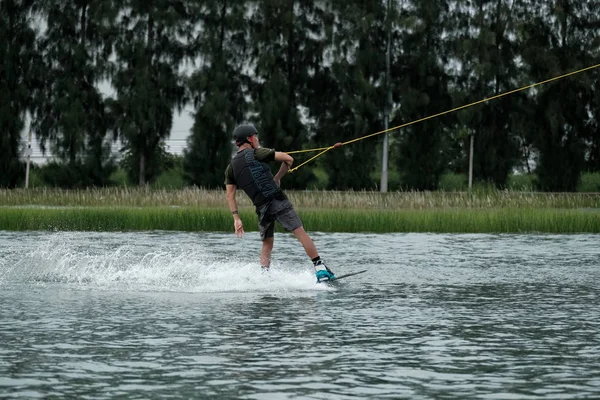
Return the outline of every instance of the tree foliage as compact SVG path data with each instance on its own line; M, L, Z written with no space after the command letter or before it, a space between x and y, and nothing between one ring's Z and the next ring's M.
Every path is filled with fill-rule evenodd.
M194 40L197 46L201 62L188 81L188 87L194 106L194 123L185 154L184 167L187 179L191 183L201 187L214 188L222 187L224 180L224 171L230 160L233 148L231 141L231 134L237 122L244 120L247 109L248 79L244 72L247 49L249 45L245 25L249 22L245 16L247 10L243 3L229 0L203 2L200 7L198 16L201 28Z
M597 82L592 74L583 74L542 87L532 101L535 106L532 114L535 124L531 126L531 138L539 153L539 164L536 171L541 189L552 191L574 191L578 185L581 173L585 166L586 149L590 141L597 141L598 131L595 127L600 116L598 110L594 106L597 96L593 89ZM523 24L522 40L523 46L522 54L533 80L542 80L547 77L582 68L599 63L598 52L600 33L600 5L569 0L561 0L552 4L540 3L529 9L528 15ZM585 43L596 43L595 51L591 52Z
M451 104L448 73L444 68L448 61L448 46L443 36L449 5L446 1L427 0L417 3L414 8L402 11L402 26L398 40L402 56L397 59L394 76L396 80L396 97L400 106L396 114L395 125L402 121L413 121L449 109ZM438 182L448 163L447 150L447 142L449 118L444 118L412 125L399 133L397 164L403 173L403 186L408 189L425 190L436 190Z
M58 0L47 0L41 4L48 25L39 41L45 60L44 66L43 85L36 95L33 124L43 149L50 147L54 156L65 165L65 176L76 176L78 170L81 176L71 180L73 185L69 185L69 179L59 179L63 187L80 186L82 182L86 182L91 186L100 186L108 184L110 174L114 169L114 158L111 154L110 139L111 119L108 115L104 98L97 86L106 76L109 57L111 53L108 39L114 16L114 10L103 1L97 0L80 0L73 2L66 2ZM54 171L61 165L55 164Z
M116 26L118 28L115 46L116 60L112 82L117 94L113 109L119 136L126 144L125 149L136 162L137 168L128 171L131 178L137 178L139 185L144 185L156 178L161 169L157 157L160 147L169 135L172 127L174 108L182 108L185 94L184 77L178 66L190 55L188 43L192 33L191 22L195 3L181 0L127 0L122 2Z
M345 142L380 130L382 126L382 101L384 93L382 84L385 68L385 31L384 27L385 7L384 3L366 2L354 0L345 2L334 2L326 18L334 25L329 30L327 40L331 45L328 54L328 64L316 73L312 94L313 102L310 106L316 122L315 144L329 147L337 142ZM376 141L362 141L359 146L346 146L330 151L323 162L329 174L328 189L375 189L377 184L372 178L377 162Z
M21 148L21 134L25 126L26 113L33 107L33 93L39 84L37 77L40 55L37 47L34 21L37 15L34 0L3 0L0 4L0 89L1 96L0 105L0 187L14 187L24 180L24 169L23 164L19 159Z
M478 0L474 2L459 0L453 3L453 10L451 20L455 25L452 34L453 61L461 66L453 72L456 88L455 99L458 106L500 94L520 86L523 78L518 67L518 43L516 39L519 9L516 1L507 2L502 0ZM474 138L474 179L484 182L492 183L501 188L505 187L509 175L519 163L520 127L515 121L515 115L520 113L522 93L509 97L461 111L457 121L459 129L464 129L467 134L462 139L467 147L471 134Z
M556 76L600 63L600 3L569 0L538 2L530 0L386 0L373 1L245 0L42 0L3 0L0 4L0 144L0 186L15 187L23 181L22 140L28 115L37 138L53 160L43 175L51 185L70 187L108 185L116 164L110 145L120 142L122 165L132 182L146 186L169 167L166 141L172 132L174 113L189 108L194 120L182 161L187 183L208 188L223 187L223 172L234 150L231 134L237 124L250 121L258 127L262 145L284 151L326 147L364 137L383 130L388 91L392 97L390 126L398 126ZM403 190L436 190L444 172L468 173L470 138L474 138L474 180L504 188L515 169L536 173L539 189L555 191L574 190L583 171L600 171L600 81L596 70L577 75L390 132L390 165ZM315 181L315 167L326 173L328 189L377 189L383 134L328 151L322 157L286 177L285 188L309 189ZM388 37L390 41L390 73L385 72ZM295 154L296 166L314 154Z

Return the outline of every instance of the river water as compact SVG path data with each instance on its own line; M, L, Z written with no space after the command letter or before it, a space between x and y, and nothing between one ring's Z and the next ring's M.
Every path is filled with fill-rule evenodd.
M258 267L259 238L254 232L238 240L233 234L152 232L130 233L0 232L0 398L147 398L340 399L358 398L463 399L535 399L600 398L600 235L312 234L325 262L338 274L364 269L370 271L330 286L315 284L312 267L295 238L287 234L277 234L271 273L263 274Z

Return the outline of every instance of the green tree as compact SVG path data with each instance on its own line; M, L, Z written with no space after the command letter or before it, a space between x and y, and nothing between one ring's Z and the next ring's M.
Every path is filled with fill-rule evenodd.
M385 96L383 85L385 62L386 35L384 26L385 16L385 2L366 2L354 0L345 2L334 2L330 9L324 9L321 15L321 19L327 27L325 39L331 45L326 48L326 58L322 64L314 67L315 73L310 86L310 100L308 104L310 115L315 121L316 131L313 141L318 146L330 146L338 142L344 142L376 132L382 128L382 114ZM327 153L319 160L328 172L328 188L341 190L348 189L358 190L375 188L378 183L373 181L372 174L378 165L377 154L377 141L367 139L361 142L335 149Z
M324 27L322 16L324 4L308 0L261 0L253 3L250 25L252 44L249 63L252 67L250 90L254 118L261 135L261 144L282 151L298 150L307 143L309 130L301 117L302 111L306 109L309 83L313 77L315 69L323 61L323 51L325 44ZM311 167L305 167L285 178L285 186L289 188L304 188L315 179Z
M229 0L205 1L199 9L199 34L195 41L202 64L193 74L188 82L190 95L195 107L192 135L188 139L188 146L184 153L184 169L187 181L200 187L215 188L223 186L225 168L231 160L232 149L232 133L237 121L244 121L248 80L244 73L248 58L247 50L248 38L244 28L250 22L245 18L246 8L242 2Z
M76 186L105 185L109 183L109 177L114 169L114 161L110 153L110 142L107 109L104 99L96 85L105 78L110 54L110 44L106 41L114 16L114 10L102 0L80 0L72 2L66 2L58 0L46 0L43 4L43 11L46 18L47 28L41 41L46 63L43 90L39 91L36 100L33 124L36 133L44 150L49 146L53 153L68 171L64 172L64 177L74 177L70 184L68 179L52 180L63 186ZM52 170L57 171L60 167L58 163Z
M519 43L515 35L520 21L518 1L507 2L502 0L457 0L452 3L450 21L454 27L450 32L453 64L457 65L454 71L455 106L466 104L502 93L518 87L523 79L522 73L517 66ZM461 111L458 121L458 129L464 129L467 133L463 139L465 149L469 147L470 135L474 135L474 180L493 183L498 187L505 187L509 175L519 160L520 155L519 136L523 131L522 118L516 117L523 114L523 94L517 94L509 97L489 102ZM468 158L462 161L463 170L467 169Z
M399 125L403 122L413 121L448 109L452 105L448 89L450 79L444 67L448 59L447 45L443 36L448 14L448 1L429 0L416 2L399 16L400 30L398 34L397 46L393 74L395 85L395 96L400 105L392 124ZM433 190L437 188L440 176L447 167L448 161L448 128L452 117L422 122L408 127L397 133L397 163L402 175L402 185L406 188L420 190Z
M598 117L598 110L593 108L596 94L592 91L598 80L595 74L581 74L539 88L532 116L537 123L531 137L540 155L536 171L541 189L553 191L575 191L578 185L591 138L596 137L598 133L594 125ZM600 4L565 0L560 0L553 3L540 3L528 8L529 14L521 32L524 45L523 57L526 63L530 76L537 81L598 63L598 46L600 34L599 26Z
M193 31L192 24L193 10L196 6L196 2L179 0L126 0L120 3L117 25L118 35L115 47L116 59L112 83L117 95L116 101L112 107L119 136L125 142L125 149L135 161L136 168L128 171L130 178L142 186L156 178L161 171L160 160L160 149L171 130L174 108L181 110L185 99L184 76L180 69L182 62L191 55L189 46Z
M40 58L36 42L35 19L39 17L36 12L36 2L32 0L1 0L0 5L0 58L0 92L2 96L0 103L0 187L14 187L20 184L24 178L24 167L19 158L21 149L20 142L25 123L26 113L32 106L32 94L40 83L36 78L39 72Z
M590 110L593 114L593 117L590 122L590 130L592 135L589 141L589 148L587 154L586 170L590 172L600 172L600 79L596 79L592 85L592 91L594 95L590 105ZM599 59L600 56L596 55ZM596 54L598 54L597 50Z

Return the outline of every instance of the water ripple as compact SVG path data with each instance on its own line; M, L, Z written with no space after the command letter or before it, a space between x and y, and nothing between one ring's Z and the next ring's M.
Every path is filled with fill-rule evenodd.
M302 398L409 398L556 399L600 397L600 287L600 246L595 235L381 235L315 234L313 238L334 270L349 271L368 267L371 272L331 288L315 284L305 256L292 236L278 235L273 273L266 277L256 268L256 253L248 253L247 247L259 248L257 236L238 241L230 235L161 233L138 234L20 233L0 232L0 338L0 397L147 398L179 397L271 399Z

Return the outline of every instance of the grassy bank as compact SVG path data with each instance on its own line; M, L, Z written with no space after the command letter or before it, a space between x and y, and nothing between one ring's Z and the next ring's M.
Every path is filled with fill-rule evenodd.
M398 192L382 193L370 191L353 192L315 191L286 192L297 209L371 209L390 210L413 209L484 208L600 208L600 193L552 193L482 190L471 192ZM128 188L110 188L106 189L72 190L44 189L30 189L0 190L0 206L31 206L138 207L150 207L171 206L213 208L227 208L224 190L207 190L192 188L171 191L167 190L134 189ZM241 193L237 197L240 208L252 208L245 194Z
M344 232L538 232L567 233L583 232L600 233L600 193L547 193L482 190L471 192L395 192L387 193L371 192L289 191L288 195L309 231ZM174 191L122 188L66 191L51 189L25 190L0 190L0 230L67 230L90 231L168 230L187 231L232 231L232 219L228 209L223 190L212 191L192 188ZM256 218L252 205L244 194L240 193L238 201L247 231L256 230Z
M564 233L600 233L600 210L595 209L519 208L487 208L471 209L450 208L446 209L405 209L397 210L369 209L365 210L349 209L302 209L299 213L307 230L329 232L435 232L508 233L531 232ZM0 212L0 230L57 230L80 231L132 231L155 230L198 231L213 231L234 232L231 214L224 208L172 207L63 207L45 208L1 207ZM247 231L256 230L256 216L252 210L244 209L240 212Z

